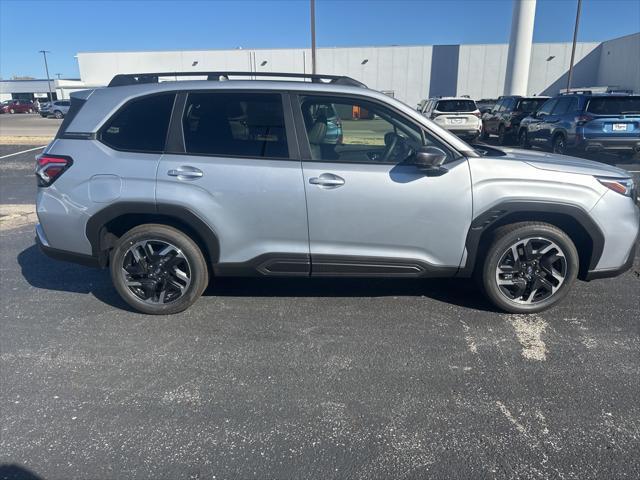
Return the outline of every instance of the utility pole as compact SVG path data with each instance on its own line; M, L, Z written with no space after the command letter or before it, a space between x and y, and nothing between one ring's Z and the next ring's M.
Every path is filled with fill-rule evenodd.
M312 74L316 74L316 44L315 21L315 0L310 0L310 6L311 28L311 48Z
M49 51L43 50L38 51L43 54L44 60L47 79L49 94L49 101L53 103L53 98L52 93L50 79L48 68L46 53L52 53Z
M581 11L582 0L578 0L573 39L572 50L569 69L568 76L567 87L567 91L571 88L572 82L574 62L578 31L579 26L579 22Z

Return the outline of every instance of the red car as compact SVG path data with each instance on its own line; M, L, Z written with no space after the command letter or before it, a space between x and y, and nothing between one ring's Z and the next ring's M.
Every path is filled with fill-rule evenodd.
M11 113L9 114L18 113L32 113L35 111L35 107L31 101L19 100L9 100L2 103L0 109L0 113Z

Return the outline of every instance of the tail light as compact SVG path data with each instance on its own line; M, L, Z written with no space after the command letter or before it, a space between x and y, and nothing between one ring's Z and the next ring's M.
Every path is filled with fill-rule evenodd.
M58 155L43 154L35 158L37 162L35 171L39 187L48 187L68 169L73 163L71 157Z
M481 118L482 117L482 113L480 111L476 111L472 113L478 118Z
M580 115L576 117L576 121L578 126L582 126L589 122L593 120L593 117L589 115Z

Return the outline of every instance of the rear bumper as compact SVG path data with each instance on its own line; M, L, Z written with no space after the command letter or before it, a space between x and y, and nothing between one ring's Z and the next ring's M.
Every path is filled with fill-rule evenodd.
M577 137L577 147L585 151L591 152L604 151L640 151L640 138L636 137L614 138L616 137Z
M481 133L481 129L480 128L470 129L459 129L447 128L448 131L460 137L466 137L471 138L476 137Z
M47 240L41 225L38 223L36 226L36 234L35 239L36 243L42 252L49 257L57 260L80 264L85 266L98 268L101 267L99 260L95 257L90 255L86 255L68 251L57 249L50 246Z

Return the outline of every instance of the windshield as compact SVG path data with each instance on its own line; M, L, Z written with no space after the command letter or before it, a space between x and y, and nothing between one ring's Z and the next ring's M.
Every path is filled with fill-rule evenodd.
M636 114L640 114L640 96L603 96L601 97L592 97L589 101L587 108L587 112L597 115L618 115L635 113Z
M548 98L536 98L534 99L521 99L518 104L517 111L524 112L535 112Z
M474 112L477 108L475 102L472 100L439 100L436 110L443 112Z

